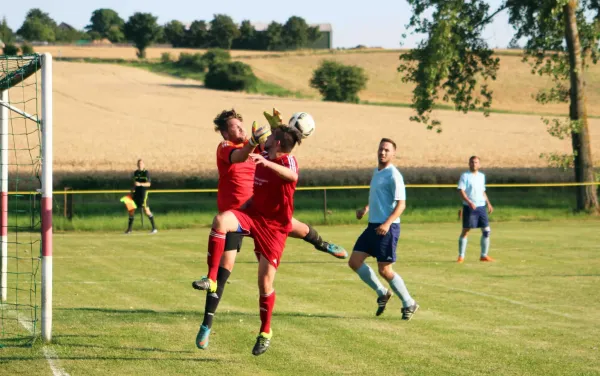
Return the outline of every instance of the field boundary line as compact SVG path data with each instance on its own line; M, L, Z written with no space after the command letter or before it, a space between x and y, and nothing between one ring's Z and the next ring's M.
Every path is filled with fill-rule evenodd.
M54 376L71 376L59 365L59 359L54 349L47 345L44 345L42 348L43 355L47 361L53 375ZM34 334L34 329L33 325L29 322L22 319L18 313L11 309L3 308L10 315L16 318L20 325L24 327L30 334ZM0 307L2 306L6 306L6 304L0 303Z

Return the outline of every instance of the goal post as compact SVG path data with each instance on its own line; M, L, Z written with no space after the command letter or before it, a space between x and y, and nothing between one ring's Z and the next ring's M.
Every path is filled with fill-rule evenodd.
M5 340L18 340L26 337L34 339L40 335L45 343L52 340L52 185L52 56L48 54L33 54L20 56L0 56L0 252L0 344ZM41 284L41 296L37 291Z
M41 239L42 257L42 323L41 328L43 341L47 342L51 342L52 326L52 280L53 266L52 257L53 253L52 218L52 207L53 173L52 167L53 155L52 145L53 145L52 131L53 127L52 119L52 56L47 53L42 55L42 99L41 103L42 113L41 129L42 133L42 184L41 191L42 195L41 202L41 227L42 235Z

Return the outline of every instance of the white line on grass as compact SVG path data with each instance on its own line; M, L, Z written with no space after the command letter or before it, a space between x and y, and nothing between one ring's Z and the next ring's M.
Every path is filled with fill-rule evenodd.
M577 318L570 315L561 313L551 310L533 305L500 296L485 293L466 289L455 288L442 285L421 282L417 282L420 284L429 286L433 287L446 289L452 291L456 291L485 297L505 302L516 305L522 306L529 309L541 311L546 313L571 319Z
M47 360L52 372L54 376L69 376L69 374L65 372L62 368L58 363L59 360L57 355L55 351L51 347L45 346L43 348L44 357L45 356Z
M70 376L59 364L59 359L55 351L51 347L47 346L43 346L42 350L45 357L47 361L54 376ZM11 316L16 317L17 321L31 334L34 334L34 328L32 323L28 320L23 319L22 316L13 310L5 308L6 304L0 304L0 309L4 310Z

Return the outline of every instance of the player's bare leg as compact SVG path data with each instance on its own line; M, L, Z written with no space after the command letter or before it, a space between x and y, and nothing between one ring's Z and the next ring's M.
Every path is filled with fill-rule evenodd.
M267 351L272 337L271 323L271 319L275 301L275 291L273 285L276 273L276 268L261 254L259 258L258 283L260 297L259 298L259 304L261 324L260 330L254 346L252 352L253 355L260 355Z
M347 251L342 247L330 242L324 241L318 233L316 229L292 217L292 230L289 235L294 238L301 239L313 245L318 250L330 254L339 259L344 259L348 257Z

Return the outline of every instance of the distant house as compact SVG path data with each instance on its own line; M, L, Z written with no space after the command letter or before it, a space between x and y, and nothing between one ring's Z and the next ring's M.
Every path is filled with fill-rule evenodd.
M317 25L309 25L312 26L318 26L321 33L321 37L310 45L307 47L315 49L332 49L332 24L319 24Z
M321 37L316 41L308 45L307 48L312 49L332 49L332 24L309 24L309 26L314 27L318 27L321 33ZM264 23L252 23L256 31L263 31L268 28L268 24Z
M60 29L66 31L72 31L77 30L74 27L66 23L63 22L58 25L59 30Z

